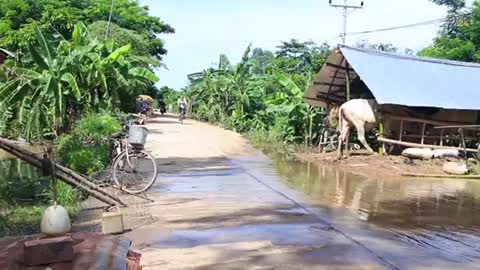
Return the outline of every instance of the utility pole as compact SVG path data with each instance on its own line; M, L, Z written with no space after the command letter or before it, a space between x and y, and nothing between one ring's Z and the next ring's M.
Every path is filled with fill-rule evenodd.
M344 45L346 44L347 24L348 15L352 12L349 10L354 11L358 9L362 9L364 5L364 4L363 0L360 4L360 6L348 5L348 0L343 0L343 4L336 4L332 3L332 0L329 0L330 7L331 6L342 10L343 22L343 32L339 35L342 39L342 44Z
M114 8L115 0L112 0L111 3L110 11L108 20L107 27L105 33L105 39L107 39L108 38L109 30L111 22L113 10Z

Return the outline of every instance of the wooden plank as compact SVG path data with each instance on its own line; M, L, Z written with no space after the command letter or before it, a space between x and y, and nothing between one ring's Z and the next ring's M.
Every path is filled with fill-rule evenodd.
M441 129L458 128L465 128L463 129L469 128L476 129L480 128L480 125L450 125L446 126L439 126L433 127L437 129Z
M425 135L424 138L427 139L441 139L442 137L443 136L439 135ZM409 134L404 134L403 137L414 138L421 138L421 135ZM461 140L461 137L443 137L443 140L444 139L455 140ZM470 140L476 140L479 138L475 137L465 137L465 139Z
M327 66L342 70L346 70L348 69L350 71L354 71L354 69L350 67L349 68L347 64L347 67L344 67L344 66L331 63L327 62L326 64ZM343 64L343 61L342 62Z
M474 153L478 153L478 149L474 149L466 148L466 149L459 147L444 146L434 145L422 144L406 142L401 142L397 140L395 140L384 138L380 138L380 136L377 140L384 143L399 145L407 147L420 148L444 149L452 149L461 151L465 151Z
M384 117L393 120L403 120L407 122L425 123L428 124L435 126L436 128L440 128L443 126L451 125L455 123L454 122L442 121L438 121L434 120L424 119L412 117L398 116L387 113L384 113ZM474 129L472 130L476 130L478 129Z
M346 85L338 84L331 83L321 82L314 82L313 84L315 85L326 86L339 87L344 88L345 86Z

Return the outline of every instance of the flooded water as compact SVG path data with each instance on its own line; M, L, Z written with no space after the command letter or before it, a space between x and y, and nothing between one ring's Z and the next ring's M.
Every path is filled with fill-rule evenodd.
M480 261L480 181L451 179L434 180L428 179L371 179L339 171L333 168L329 168L277 158L273 160L273 165L289 187L302 191L310 197L318 206L329 209L347 209L360 222L377 225L397 239L415 246L440 252L457 261Z
M3 151L0 151L0 210L8 205L27 204L33 203L43 196L48 186L48 181L42 181L42 172L29 164L18 159Z

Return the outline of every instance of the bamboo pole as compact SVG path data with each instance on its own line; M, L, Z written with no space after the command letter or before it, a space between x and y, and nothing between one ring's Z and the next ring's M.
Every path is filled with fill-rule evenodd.
M444 146L436 145L420 144L416 143L402 142L395 140L384 138L379 138L381 137L377 138L378 141L390 144L401 145L401 146L419 148L423 148L444 149L451 149L476 153L478 153L478 149L474 149L466 148L466 149L459 147Z
M125 206L125 204L117 197L110 194L105 190L98 187L90 181L75 172L56 163L54 163L56 170L56 174L65 182L72 185L84 190L96 198L110 205L118 205ZM7 140L0 138L0 148L8 152L38 168L43 168L42 159L36 155L22 148Z
M380 135L379 133L380 138L383 138L384 136L384 125L383 121L380 121L379 125L379 129ZM379 154L383 156L385 153L384 154L385 145L383 142L379 148Z
M62 172L57 172L56 176L64 182L71 185L83 190L87 192L92 196L109 205L115 206L116 205L123 205L116 201L111 198L107 197L100 193L85 186L80 183L73 180L67 176ZM36 167L40 168L44 167L43 166L42 162L33 157L27 155L27 156L20 152L15 149L6 147L0 143L0 148L1 148L15 156L27 162Z
M56 169L63 172L64 174L68 175L91 188L96 190L113 199L117 198L110 194L106 191L98 187L90 181L84 177L73 171L56 163L54 163ZM9 149L2 148L7 151L12 150L21 153L25 157L31 157L37 160L42 164L42 159L33 153L27 150L21 148L10 142L0 138L0 147L4 146ZM41 168L44 166L40 167Z
M88 177L80 175L74 171L56 163L54 163L56 170L60 171L76 180L97 191L115 200L118 200L118 198L112 195L105 190L96 186ZM17 146L13 143L7 140L0 138L0 148L2 145L11 148L9 149L14 149L18 152L22 153L25 156L30 156L36 159L40 162L43 160L37 156L29 151ZM8 151L7 149L4 150Z
M406 173L402 173L402 176L412 177L429 178L443 178L462 179L480 179L480 175L451 175L431 174L426 174Z

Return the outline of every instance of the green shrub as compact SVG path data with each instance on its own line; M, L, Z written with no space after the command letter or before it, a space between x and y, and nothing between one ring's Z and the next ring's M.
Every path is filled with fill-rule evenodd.
M120 130L121 126L117 119L113 117L110 113L104 113L89 113L85 115L77 122L75 127L71 135L79 136L83 143L87 143L91 141L95 143L108 141L109 137L114 133Z
M31 234L39 232L40 227L41 217L45 207L38 207L34 206L32 207L19 207L12 211L12 212L0 214L0 236L11 235Z
M282 135L274 130L269 131L253 130L245 134L245 136L254 147L269 154L274 154L278 153L287 155L293 153L294 149L294 146L283 141L282 139Z
M62 136L57 140L58 150L58 155L62 162L68 167L80 173L91 175L96 172L104 169L107 165L109 161L109 152L110 148L109 141L110 136L121 129L121 125L117 119L109 113L104 112L96 114L90 113L83 116L76 124L71 134Z
M62 206L66 208L70 216L70 217L74 217L79 212L80 208L79 202L81 201L81 197L79 192L74 188L67 184L63 182L58 182L57 185L57 204ZM52 203L53 205L53 201L52 199Z
M44 205L39 207L35 206L22 207L18 207L11 211L5 212L0 212L0 237L9 236L25 235L39 233L40 231L40 226L42 215L45 210L48 207ZM79 210L78 204L79 203L75 202L76 206L66 205L60 203L67 211L71 219L77 215ZM69 188L69 185L64 184Z

